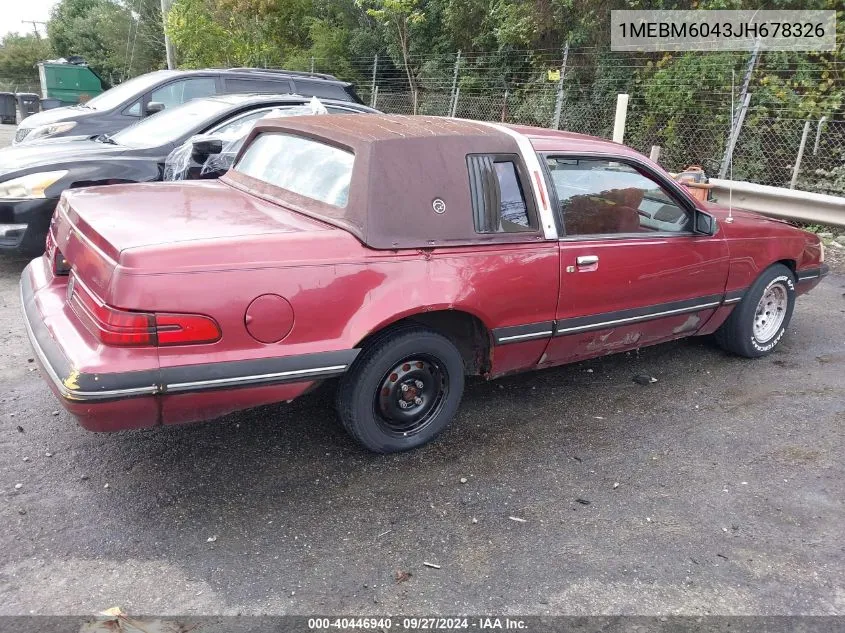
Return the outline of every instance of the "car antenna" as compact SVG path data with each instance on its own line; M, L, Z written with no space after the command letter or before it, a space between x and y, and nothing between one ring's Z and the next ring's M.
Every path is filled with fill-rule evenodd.
M731 142L733 140L735 115L734 89L735 79L735 69L732 69L731 80L731 111L730 122L729 145L729 194L728 215L726 219L726 223L733 223L732 210L733 169L733 146Z

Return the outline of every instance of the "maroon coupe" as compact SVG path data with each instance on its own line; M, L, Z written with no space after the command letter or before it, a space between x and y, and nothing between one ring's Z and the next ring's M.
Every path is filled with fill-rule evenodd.
M813 288L827 271L819 238L785 223L696 201L658 166L632 150L605 140L555 131L440 118L371 115L292 118L260 121L245 143L233 168L219 181L126 185L65 192L54 216L45 255L29 264L22 276L21 293L29 336L51 388L87 430L110 431L208 419L239 409L296 398L327 378L338 378L337 411L343 426L366 448L385 453L418 447L436 436L457 413L466 374L488 377L563 364L688 336L712 334L726 350L751 358L769 353L785 335L796 296Z

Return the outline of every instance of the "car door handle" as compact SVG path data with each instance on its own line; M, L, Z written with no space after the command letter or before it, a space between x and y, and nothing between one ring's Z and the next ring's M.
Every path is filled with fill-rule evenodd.
M597 264L599 260L599 257L595 255L577 256L576 262L578 266L588 266Z

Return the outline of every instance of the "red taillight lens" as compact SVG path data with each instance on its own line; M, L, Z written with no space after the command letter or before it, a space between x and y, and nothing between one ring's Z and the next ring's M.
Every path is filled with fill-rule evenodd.
M199 315L167 313L156 313L155 318L158 346L208 343L215 342L222 336L218 323L209 317Z
M88 329L103 343L112 346L160 346L210 343L218 340L221 336L220 328L213 319L200 315L167 313L157 314L122 310L110 307L99 300L82 284L72 277L68 299L71 307Z
M76 279L71 277L68 296L70 306L86 327L104 344L116 346L134 346L155 345L155 323L153 314L117 310L101 302Z

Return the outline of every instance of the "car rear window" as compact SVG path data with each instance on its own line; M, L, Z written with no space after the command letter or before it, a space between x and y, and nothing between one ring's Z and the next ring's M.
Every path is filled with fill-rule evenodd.
M317 141L284 133L263 133L255 138L245 150L234 168L238 172L303 196L338 207L346 207L354 160L354 156L351 152Z

